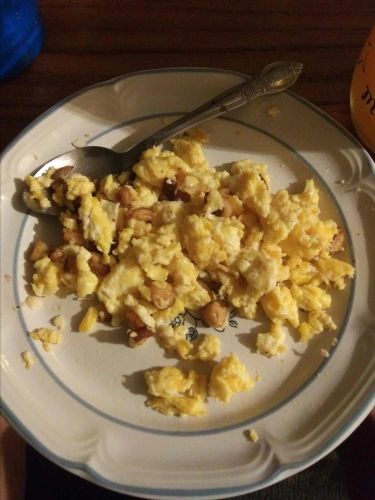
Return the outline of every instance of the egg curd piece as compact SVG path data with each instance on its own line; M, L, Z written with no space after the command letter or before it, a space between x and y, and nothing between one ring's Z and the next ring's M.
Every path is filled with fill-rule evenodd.
M33 176L29 175L25 177L25 182L28 186L30 198L37 201L42 208L49 208L51 205L51 203L47 196L47 188L49 188L53 182L52 176L56 170L54 168L50 168L45 174L36 178Z
M32 289L36 296L46 296L55 294L58 291L60 282L59 276L61 271L59 267L54 263L53 263L49 257L45 256L34 263L34 270L36 271L33 275L33 281L31 285Z
M240 221L211 215L208 217L201 217L194 214L187 217L185 221L183 246L187 251L191 260L201 269L205 269L209 266L214 266L222 262L232 261L240 251L241 239L243 235L244 226Z
M215 189L208 192L206 199L206 201L203 208L203 213L204 211L205 215L211 214L218 211L223 209L224 205L223 199L219 191Z
M68 210L64 212L61 212L59 217L60 221L64 228L74 231L79 231L78 221L75 215L74 215Z
M146 183L157 188L161 188L165 179L176 179L176 175L179 173L187 173L191 171L191 167L187 163L170 151L162 151L160 147L155 147L146 151L142 154L141 159L133 168L133 172Z
M176 352L183 359L188 359L189 354L193 347L193 343L186 339L187 330L187 326L181 325L175 327L163 325L160 328L158 332L160 341L162 345L165 349L171 353Z
M173 235L169 234L161 234L157 232L155 233L150 233L139 238L133 238L132 243L137 260L140 266L145 272L148 278L154 281L165 281L168 276L168 271L167 267L170 263L175 255L181 251L181 245L173 240Z
M118 200L118 192L121 187L121 185L115 178L112 174L110 174L101 179L99 185L100 192L104 194L107 199L113 202L117 202Z
M160 328L159 333L159 338L164 348L171 352L176 352L183 360L194 360L209 361L215 359L220 354L221 346L220 340L216 335L210 334L203 334L197 342L196 346L186 338L187 330L187 326L181 325L174 328L171 326L165 326Z
M307 320L301 323L299 328L299 332L301 337L300 341L307 342L314 336L326 330L330 331L334 331L337 327L331 317L326 311L322 310L309 311L308 315Z
M193 359L197 359L203 361L209 361L214 359L220 354L221 346L220 340L217 335L210 334L206 334L202 336L202 337L197 346L197 351Z
M94 328L97 322L99 315L100 310L98 306L90 306L81 320L78 328L79 332L88 332Z
M221 290L225 295L233 306L236 308L240 316L250 319L254 319L257 309L257 300L252 298L252 290L249 294L249 288L246 284L244 285L243 281L224 273L220 273L221 278L220 281L223 284Z
M315 215L320 215L319 200L319 191L315 184L314 179L308 179L305 184L304 189L302 192L291 196L292 201L296 203L300 206L301 210L300 215L303 216L304 214L308 216Z
M258 333L256 341L257 352L264 355L268 357L279 356L284 353L287 349L285 342L285 332L282 326L281 322L276 320L271 326L270 331L265 333Z
M136 299L130 292L124 298L123 302L127 310L133 311L143 322L147 326L152 329L156 328L155 327L155 320L152 315L153 312L155 312L156 308L146 301L139 298Z
M288 321L293 327L297 328L299 324L299 316L297 303L290 290L286 285L282 284L278 285L261 298L261 304L266 315L272 320L276 322L279 320L282 322Z
M260 297L267 293L275 287L278 281L281 281L287 278L287 269L284 269L281 251L276 247L271 249L263 248L258 252L249 248L242 250L234 264L234 268L238 270L246 283L246 287L244 292L247 296L250 303L259 301Z
M59 331L48 328L38 328L40 329L35 329L31 332L29 334L32 339L36 341L40 341L45 351L49 352L51 345L60 344L62 340L62 335Z
M169 266L170 274L176 292L176 296L182 299L187 309L193 310L204 306L212 299L206 288L202 286L198 280L199 275L199 271L195 265L181 252L180 252L174 256Z
M305 222L301 222L295 226L286 239L280 242L280 246L287 256L298 256L309 261L324 252L328 252L330 244L338 229L336 223L331 220L322 221L312 216L310 220L306 220Z
M173 140L172 141L173 149L175 154L189 165L194 169L199 168L208 168L208 164L203 152L201 142L192 137L186 135Z
M91 294L95 291L99 281L98 277L92 272L89 263L91 257L91 253L83 247L79 247L79 249L76 258L77 275L76 288L76 293L79 298L83 298Z
M125 253L129 247L130 242L134 234L134 229L132 228L125 228L121 230L121 231L118 235L118 245L116 249L116 255L120 255Z
M298 285L302 285L310 283L313 280L319 282L317 279L319 272L313 263L305 260L298 256L290 256L287 263L290 272L290 276L289 278L292 283Z
M232 353L222 359L213 369L210 376L208 394L212 397L226 403L230 401L234 393L247 391L255 385L253 380L247 371L246 366L241 362L236 354Z
M325 257L317 260L317 267L319 271L319 277L322 282L326 284L330 284L337 288L341 290L345 288L345 278L353 278L354 274L354 267L350 264L341 260L331 257Z
M104 254L109 254L116 228L116 223L118 212L119 204L104 200L100 200L90 194L85 194L82 198L80 207L78 208L79 217L82 223L84 239L94 242L99 250Z
M167 225L166 230L174 233L176 240L180 233L178 226L183 223L183 219L186 215L185 204L181 201L159 201L153 206L153 210L155 214L153 221L154 226L163 226ZM168 226L173 223L172 227Z
M331 305L331 296L324 290L318 286L314 284L310 283L310 284L298 286L299 285L292 285L290 289L291 294L297 303L298 307L305 311L316 311L329 308Z
M161 326L167 322L175 318L178 314L183 313L186 309L191 310L195 310L200 308L207 304L211 299L210 295L206 289L198 282L198 270L190 260L181 252L178 252L171 261L168 267L169 279L173 285L174 292L176 297L174 304L163 310L158 310L153 314L157 326Z
M100 283L97 292L98 299L103 303L110 314L117 316L124 312L125 308L124 300L128 294L136 292L137 288L144 284L145 276L144 271L140 268L133 252L129 252L118 264L116 264Z
M141 208L149 208L153 206L158 200L159 194L159 190L140 179L136 179L133 184L133 186L127 186L131 194L131 201L130 205L132 209Z
M206 397L206 377L192 370L186 374L180 369L173 367L165 367L159 370L150 370L145 372L145 379L150 397L147 401L146 404L153 409L167 415L186 416L204 416L207 412L206 406L204 402Z
M197 169L188 174L183 177L179 185L180 189L181 190L189 194L192 198L192 203L196 205L198 211L199 211L205 196L205 194L211 191L219 189L223 179L230 175L226 172L219 172L215 169L210 167L206 169Z
M278 243L286 238L297 223L301 207L291 199L287 190L279 190L272 198L270 209L268 216L261 219L261 224L264 231L264 243L267 244Z
M88 177L81 174L74 174L70 176L65 180L67 190L66 191L66 200L72 201L76 199L92 193L95 191L95 185Z
M231 191L237 194L244 204L247 207L258 215L263 217L267 217L270 211L271 202L270 181L267 171L267 166L264 164L258 164L249 160L243 160L233 164L230 170L231 176L228 181Z
M293 228L286 239L280 242L280 246L285 253L289 256L297 256L307 260L311 260L324 252L328 252L332 239L338 233L338 228L335 222L329 219L324 221L319 219L320 210L319 207L319 192L313 180L307 180L304 191L300 194L291 196L291 200L299 206L301 210L298 215L298 222Z

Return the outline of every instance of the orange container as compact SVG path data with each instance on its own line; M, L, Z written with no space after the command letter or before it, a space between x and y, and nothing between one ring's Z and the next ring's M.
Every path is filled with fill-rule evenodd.
M361 52L358 60L355 66L351 85L350 100L352 122L359 136L365 145L375 153L375 24Z

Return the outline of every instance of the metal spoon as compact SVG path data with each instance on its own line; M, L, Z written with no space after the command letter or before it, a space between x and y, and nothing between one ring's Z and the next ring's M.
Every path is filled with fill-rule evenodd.
M58 169L68 165L74 167L68 175L79 173L92 178L98 178L110 173L119 173L131 168L139 159L142 152L150 147L161 144L177 134L193 126L238 108L258 97L284 91L296 82L302 70L303 64L296 62L275 62L267 66L252 78L227 90L190 112L146 138L125 152L119 153L104 147L88 146L76 149L63 154L45 163L34 172L34 177L39 177L52 167ZM59 211L58 207L41 208L36 201L32 199L27 189L23 193L23 200L25 204L31 211L45 214L58 215Z

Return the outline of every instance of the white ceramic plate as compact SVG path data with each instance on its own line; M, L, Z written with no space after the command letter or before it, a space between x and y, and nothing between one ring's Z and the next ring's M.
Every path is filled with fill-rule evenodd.
M251 374L261 373L262 379L250 393L237 395L228 406L210 401L208 416L201 419L166 417L146 408L141 373L149 367L176 364L152 341L136 351L126 347L122 331L102 329L87 336L75 331L82 304L69 298L47 298L40 312L31 311L22 305L27 293L25 285L25 253L36 232L51 236L54 229L53 222L25 215L15 191L21 178L48 159L70 149L71 145L96 144L121 150L177 116L243 79L243 75L212 69L168 69L131 74L86 89L58 104L34 122L7 148L1 159L1 283L2 287L1 390L4 414L29 443L54 462L71 471L108 488L146 498L220 498L257 490L287 477L314 463L344 440L363 420L373 405L375 381L374 329L375 277L375 239L374 166L367 154L349 134L329 117L291 92L264 98L223 118L210 122L203 127L211 133L211 142L205 150L212 166L244 158L251 158L268 164L274 190L314 177L322 191L321 206L325 215L333 218L347 229L348 238L347 259L356 264L356 279L334 298L333 315L340 328L333 334L323 333L306 347L289 338L289 351L280 359L266 359L250 350L259 323L234 319L233 327L220 334L224 354L232 350L246 363ZM28 337L27 332L36 327L48 326L51 318L60 312L69 320L62 345L46 353ZM19 354L24 350L31 350L38 360L30 371L24 368ZM244 432L254 428L261 437L256 443L247 441ZM266 112L274 105L281 111L274 118ZM329 359L321 356L322 347L330 352ZM339 342L332 347L333 336Z

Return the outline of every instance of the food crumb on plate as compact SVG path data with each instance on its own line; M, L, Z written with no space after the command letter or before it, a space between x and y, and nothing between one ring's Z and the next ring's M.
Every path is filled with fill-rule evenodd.
M256 442L259 440L259 436L255 429L252 429L248 430L246 434L247 434L247 438L249 441Z
M5 281L9 283L12 279L12 276L9 274L4 274L4 277Z
M33 296L29 296L25 299L24 303L29 309L34 310L38 310L41 308L43 301L44 300L40 297Z
M268 108L266 112L267 112L267 114L273 118L275 118L280 112L280 108L277 106L272 106Z
M22 362L23 360L26 369L30 369L35 362L35 358L30 351L23 351L21 354Z
M80 148L84 146L86 142L85 140L81 139L75 139L75 140L71 142L72 146L76 148Z
M78 328L79 332L88 332L93 329L96 324L98 320L100 311L99 307L95 306L90 306L81 320Z
M58 315L53 318L52 317L51 323L55 326L60 330L63 330L65 327L65 319L61 314L59 315Z
M62 335L59 331L48 328L38 328L29 333L30 336L33 340L42 342L43 349L48 352L50 351L51 345L60 344L62 340Z
M326 349L322 349L320 350L321 356L322 356L326 358L327 358L331 355L329 353Z
M338 341L336 337L335 336L332 340L331 345L334 346L336 345Z

